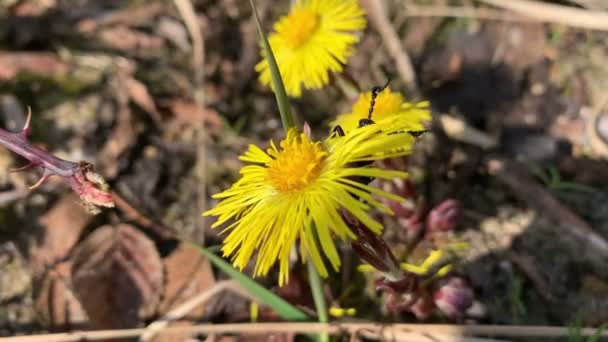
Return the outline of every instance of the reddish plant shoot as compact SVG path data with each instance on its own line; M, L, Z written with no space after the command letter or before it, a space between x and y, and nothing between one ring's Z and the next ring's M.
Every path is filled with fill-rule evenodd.
M32 144L28 141L28 137L31 127L31 110L28 109L28 115L23 129L19 132L10 132L0 128L0 144L5 146L8 149L28 160L28 162L25 166L15 169L9 170L12 172L18 172L40 167L43 172L42 176L34 185L30 186L30 190L36 189L40 186L51 176L56 175L64 178L69 185L79 196L87 209L92 213L96 213L100 212L100 207L114 207L114 202L108 186L103 177L96 173L92 164L83 161L78 163L73 162L62 159Z

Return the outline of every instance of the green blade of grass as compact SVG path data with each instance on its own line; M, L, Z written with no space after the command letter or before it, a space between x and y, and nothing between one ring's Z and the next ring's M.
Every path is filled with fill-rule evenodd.
M283 126L286 131L291 128L295 127L295 121L291 112L287 96L279 69L275 58L267 38L263 31L254 1L255 0L250 0L250 2L258 31L260 36L263 48L270 70L272 83Z
M321 323L327 323L328 321L327 307L324 295L322 286L322 282L318 273L315 267L310 260L307 265L308 265L309 280L317 314L318 316L318 321ZM322 333L318 335L317 341L322 342L329 342L329 335L326 333Z
M604 323L599 327L598 328L594 334L589 338L587 342L599 342L601 338L604 331L604 330L608 329L608 323Z
M234 268L230 264L207 249L191 242L192 246L193 245L217 267L235 280L263 303L272 309L284 319L290 321L304 321L310 319L305 313L275 294L268 290L252 279Z

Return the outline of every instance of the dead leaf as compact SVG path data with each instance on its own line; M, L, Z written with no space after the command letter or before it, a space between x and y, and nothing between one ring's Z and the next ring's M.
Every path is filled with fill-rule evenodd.
M219 114L214 110L207 108L201 108L193 102L182 99L175 99L171 101L169 106L171 111L175 115L175 119L179 122L188 125L197 125L204 121L209 127L212 132L220 132L223 126L223 121Z
M35 17L44 15L48 11L55 7L57 4L55 0L48 1L25 1L17 3L11 10L11 15L18 17ZM5 6L7 4L2 4Z
M83 229L91 222L93 216L86 211L77 195L73 193L67 193L48 211L39 219L39 223L42 227L41 232L42 238L40 244L33 249L31 259L31 264L34 274L39 274L47 267L66 257L70 251L77 242Z
M87 313L93 326L98 329L119 328L128 328L137 326L142 318L150 316L154 311L160 299L163 283L163 272L162 263L153 241L136 228L126 224L121 224L114 227L110 226L101 226L86 239L75 252L73 259L73 267L72 272L73 284L76 294Z
M97 158L100 171L101 174L110 179L115 177L118 173L119 169L119 158L124 153L134 144L137 136L133 123L131 111L126 103L120 103L117 115L117 122L115 125L111 134L102 148L97 154Z
M118 9L100 16L92 18L88 17L79 21L76 26L78 32L83 33L90 33L102 27L117 25L125 25L131 27L136 27L144 24L152 20L156 16L167 11L167 5L160 3L153 3L147 4L143 3L137 6L128 6L124 9Z
M161 51L164 47L164 40L160 37L152 35L136 30L130 28L125 25L115 25L117 26L108 27L101 29L98 33L98 39L108 48L130 53L136 55L140 55L145 52L156 52Z
M150 115L157 125L160 125L161 121L161 118L156 106L152 97L148 91L146 86L141 82L131 77L128 77L125 82L125 86L128 92L129 98L136 104L144 110Z
M158 309L159 314L163 315L188 300L212 287L215 283L215 279L208 259L204 258L198 250L189 244L185 243L181 243L170 255L163 260L167 280L162 299ZM205 306L200 306L190 313L191 319L198 319L205 313Z
M37 312L46 324L54 330L71 330L72 327L79 327L88 322L86 314L79 302L76 298L71 287L71 279L70 275L72 265L69 261L58 264L42 278L35 295L35 307Z
M68 64L60 60L58 56L54 54L48 53L16 52L0 52L0 80L4 81L13 79L17 75L22 72L41 75L50 77L60 74L64 74L68 72L69 68Z

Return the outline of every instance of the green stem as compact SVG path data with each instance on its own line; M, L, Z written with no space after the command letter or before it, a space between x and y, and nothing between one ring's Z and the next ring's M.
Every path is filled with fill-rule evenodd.
M277 63L267 38L262 29L261 23L258 15L254 0L250 0L250 2L258 31L260 35L265 57L269 66L271 77L273 87L283 126L286 131L296 127L295 121L291 111L288 99Z
M312 294L319 322L322 323L328 323L327 307L322 287L322 282L320 277L313 263L310 260L307 264L308 268L309 278L311 289ZM319 341L324 342L329 342L329 336L326 332L319 335Z

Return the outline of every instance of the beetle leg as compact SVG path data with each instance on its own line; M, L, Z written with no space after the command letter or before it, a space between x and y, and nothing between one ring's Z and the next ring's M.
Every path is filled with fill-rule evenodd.
M332 133L336 133L337 135L341 137L345 136L345 133L343 129L340 125L337 125L332 131Z

